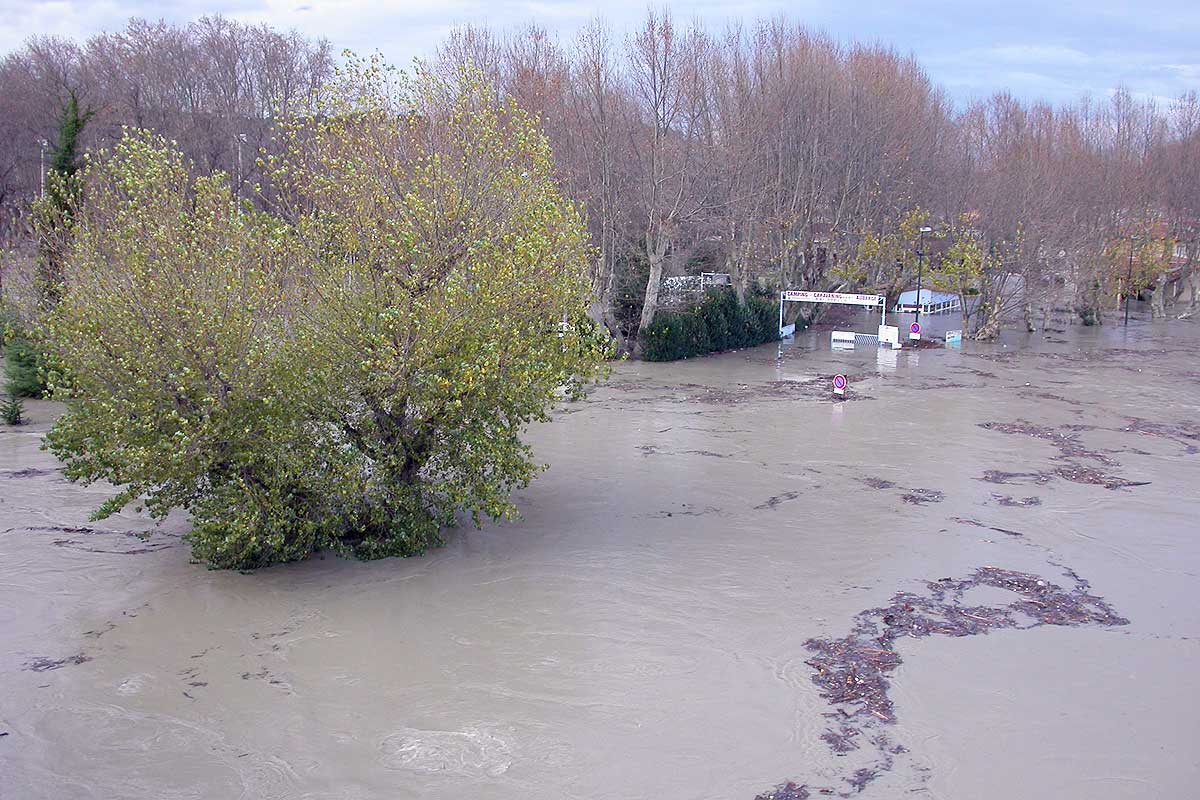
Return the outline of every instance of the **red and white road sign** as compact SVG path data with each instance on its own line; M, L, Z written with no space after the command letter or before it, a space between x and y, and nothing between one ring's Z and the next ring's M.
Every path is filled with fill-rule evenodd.
M844 395L847 384L847 381L845 376L841 374L836 374L833 379L833 389L835 394L840 395Z
M921 327L918 321L910 324L910 332L909 336L910 340L920 340L921 336Z

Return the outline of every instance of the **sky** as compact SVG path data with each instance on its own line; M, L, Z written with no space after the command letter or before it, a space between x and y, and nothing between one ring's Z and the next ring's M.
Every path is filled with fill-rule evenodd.
M959 105L1004 89L1027 101L1070 102L1085 94L1100 100L1122 85L1138 96L1168 102L1186 90L1200 89L1200 0L1145 0L1141 2L1058 0L1004 2L937 0L882 2L843 0L702 0L694 2L653 3L653 8L669 7L678 22L701 21L712 30L721 30L728 22L783 15L846 42L884 43L905 54L913 54ZM622 35L632 30L649 7L645 0L496 0L167 0L163 2L95 0L0 0L0 54L14 50L31 35L59 35L81 40L100 32L121 30L130 16L181 23L212 13L328 39L335 50L378 51L397 65L429 54L453 27L470 23L509 28L534 22L555 33L568 46L576 30L598 14Z

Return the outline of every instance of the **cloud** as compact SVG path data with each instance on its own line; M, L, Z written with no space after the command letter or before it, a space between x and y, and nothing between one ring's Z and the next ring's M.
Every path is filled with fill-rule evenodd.
M1093 57L1077 49L1060 45L1027 43L998 46L985 49L984 54L1000 61L1023 64L1052 65L1056 64L1085 65L1092 61Z
M335 51L381 52L393 63L406 64L414 57L429 57L453 27L473 23L506 30L536 21L568 46L580 25L599 13L611 24L619 41L638 24L648 8L667 4L680 24L696 19L718 32L727 22L783 15L825 31L840 41L882 42L914 56L961 103L1005 88L1025 99L1071 100L1086 92L1101 97L1118 84L1151 96L1174 96L1200 83L1195 42L1200 40L1200 5L1191 0L1140 0L1136 6L1120 0L1010 0L1003 4L965 4L951 0L912 0L908 4L867 0L848 13L843 0L519 0L107 0L0 0L0 54L16 49L31 35L59 35L81 41L97 33L124 29L130 15L185 24L203 15L219 13L244 22L261 23L329 40Z

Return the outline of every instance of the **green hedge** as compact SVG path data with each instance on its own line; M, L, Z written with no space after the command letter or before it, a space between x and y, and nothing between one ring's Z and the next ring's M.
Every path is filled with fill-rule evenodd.
M726 289L716 289L709 292L699 306L689 312L663 312L656 315L655 320L639 334L643 358L649 361L669 361L733 349L753 346L779 340L778 307L766 299L755 297L742 304L738 301L735 293Z

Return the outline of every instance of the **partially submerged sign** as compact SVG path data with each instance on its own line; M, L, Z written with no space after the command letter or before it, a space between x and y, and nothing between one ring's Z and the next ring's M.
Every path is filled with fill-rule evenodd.
M885 297L880 295L800 291L789 290L782 292L782 299L786 301L797 302L828 303L857 305L872 307L880 306L885 304Z
M895 349L900 347L899 338L899 326L880 325L878 329L878 338L880 347L890 346L891 348Z
M921 327L919 322L913 322L910 326L909 340L921 340Z
M879 309L882 323L886 313L886 297L881 295L807 291L795 290L780 291L779 322L780 338L794 335L795 329L795 324L784 325L784 307L786 302L824 303L853 305Z
M841 374L836 374L833 379L833 390L835 395L844 395L847 384L847 380L845 376Z
M952 331L947 331L945 337L946 344L954 344L956 343L961 344L963 336L962 330L954 330Z

